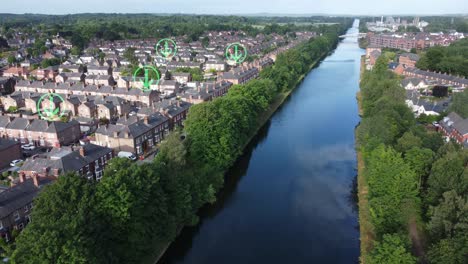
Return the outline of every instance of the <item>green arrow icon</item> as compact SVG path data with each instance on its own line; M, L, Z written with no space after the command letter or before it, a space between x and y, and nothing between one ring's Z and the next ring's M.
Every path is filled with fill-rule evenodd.
M239 43L233 43L229 45L228 45L225 52L226 59L228 59L230 61L234 61L235 63L239 63L243 62L246 58L247 54L247 50L245 46Z
M60 113L61 109L58 107L56 107L55 101L55 97L59 98L61 100L60 101L64 102L63 98L59 95L54 93L47 93L49 94L45 94L38 100L37 105L37 109L39 109L38 113L40 117L45 118L43 119L51 120L56 117L60 117L64 114L62 108L62 112ZM42 107L42 103L44 100L48 100L49 105L46 107L40 108Z
M151 85L154 81L153 79L149 80L149 70L150 69L146 68L144 70L144 78L145 76L144 83L144 87L147 89L149 89Z
M167 38L165 38L160 40L159 40L155 47L155 48L157 55L165 57L167 59L168 59L172 56L175 56L177 52L177 45L175 41L171 39Z
M164 47L161 51L162 55L165 57L167 57L172 54L173 51L172 48L169 47L169 45L168 41L165 41Z
M47 109L45 109L45 111L49 117L52 117L57 115L59 110L60 110L59 108L55 108L54 100L54 96L53 95L49 95L49 108Z
M243 54L244 53L239 53L238 49L238 45L235 45L234 48L234 54L231 54L231 59L237 62L242 58Z

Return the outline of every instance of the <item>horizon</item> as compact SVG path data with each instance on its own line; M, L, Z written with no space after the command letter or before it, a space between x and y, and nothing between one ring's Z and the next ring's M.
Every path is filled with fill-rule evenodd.
M162 15L166 16L171 15L188 15L211 16L259 16L274 17L278 16L291 17L308 17L312 16L333 17L368 17L391 16L395 17L414 16L419 16L423 17L436 16L442 17L449 16L468 16L468 12L466 13L446 13L442 14L428 13L403 13L399 14L385 13L368 14L368 15L359 14L321 13L275 13L271 12L243 13L224 14L222 13L196 13L174 12L164 12L158 13L150 12L152 13L144 12L85 12L53 14L54 13L32 13L28 12L24 13L4 12L0 12L1 15L36 15L59 16L75 15L96 14L101 14L132 15L155 15L157 16Z
M431 1L429 6L425 0L415 0L411 1L401 0L395 0L391 2L384 1L377 3L370 0L358 0L351 2L340 0L317 1L311 2L304 0L286 0L256 1L240 0L233 2L220 2L213 0L198 0L187 2L183 0L174 0L169 3L148 2L144 0L137 0L129 1L125 0L101 1L83 0L79 2L72 2L65 5L60 0L48 0L40 2L29 0L21 0L19 1L2 3L2 9L0 13L17 14L29 14L62 15L90 13L129 14L182 14L205 15L260 15L303 16L314 15L349 16L406 15L464 15L468 14L468 6L464 0Z

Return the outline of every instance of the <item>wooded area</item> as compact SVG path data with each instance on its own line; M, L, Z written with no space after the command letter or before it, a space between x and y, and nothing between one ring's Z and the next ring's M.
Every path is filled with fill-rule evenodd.
M364 175L369 187L369 211L375 239L373 250L363 257L365 263L416 263L418 259L409 252L422 253L419 260L426 260L430 263L468 263L468 257L468 181L468 151L463 149L457 144L452 142L445 144L438 133L427 131L422 125L417 123L410 109L405 105L404 98L405 92L395 74L387 70L387 59L381 55L372 71L365 72L361 82L361 88L363 115L361 123L356 131L357 141L365 163ZM410 236L411 231L419 232L419 237ZM420 243L422 248L418 249Z

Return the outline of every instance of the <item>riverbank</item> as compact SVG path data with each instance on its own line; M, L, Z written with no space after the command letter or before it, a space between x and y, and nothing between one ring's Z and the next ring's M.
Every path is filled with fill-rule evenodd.
M357 160L358 176L357 174L358 182L358 195L359 219L360 241L360 263L364 264L367 263L368 256L372 249L373 244L375 236L374 228L371 222L369 206L368 199L368 186L367 181L364 175L364 170L365 168L362 153L356 139L356 148ZM357 104L360 116L362 116L362 99L361 94L359 91L356 95Z
M367 263L368 256L372 249L374 241L375 236L374 227L371 222L369 206L368 195L368 184L364 174L365 167L362 152L358 144L356 136L356 148L357 160L358 176L357 174L358 182L358 195L359 219L360 241L360 263L364 264ZM356 99L358 106L358 112L361 117L363 116L362 99L361 90L356 95ZM360 82L365 70L365 56L363 55L360 59ZM358 129L359 125L355 128Z

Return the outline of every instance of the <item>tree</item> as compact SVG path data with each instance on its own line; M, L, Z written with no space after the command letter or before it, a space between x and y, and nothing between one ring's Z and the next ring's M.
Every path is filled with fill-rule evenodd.
M377 242L371 254L369 263L376 264L413 264L417 263L416 258L411 255L408 251L404 242L398 235L390 234L385 234L383 238L382 242Z
M75 46L73 48L72 46L71 53L72 55L79 56L81 53L81 49L79 47Z
M404 159L411 167L415 172L418 179L418 190L422 184L422 179L429 174L430 169L434 158L434 152L430 149L425 148L413 147L405 153Z
M399 151L404 153L413 148L418 148L422 146L422 140L411 132L409 131L410 132L405 132L402 137L398 139L396 149Z
M439 241L434 245L430 249L428 253L428 259L429 263L434 264L444 263L457 264L464 264L468 262L468 247L465 246L468 244L468 237L466 234L455 238L451 238L443 239Z
M16 57L12 55L9 55L7 59L8 64L11 65L12 65L17 62Z
M7 112L12 113L14 113L18 111L18 107L16 106L10 106L7 110Z
M468 186L468 172L465 168L466 161L463 157L461 153L455 152L450 152L434 162L427 184L428 184L426 198L429 203L433 205L441 198L444 192L454 190L458 193L466 193Z
M449 110L455 112L464 118L468 118L468 89L466 89L461 93L454 93L452 102Z
M210 41L211 40L207 37L203 37L201 41L203 46L203 47L207 47L209 45Z
M49 59L45 59L41 62L41 66L42 68L46 68L50 66L55 66L60 64L61 63L60 59L56 58L53 58Z
M401 154L397 152L390 147L386 148L382 145L370 153L368 159L366 172L369 186L369 203L372 222L374 223L375 229L378 234L383 234L391 232L396 232L402 224L406 223L407 210L411 210L414 208L406 208L406 205L417 204L418 200L417 195L417 178L414 172L406 162L401 158Z
M192 77L193 82L194 81L203 81L204 79L203 73L201 69L199 68L189 68L183 67L185 68L178 68L177 67L176 72L179 72L190 73Z
M160 178L150 164L138 165L126 159L117 158L112 160L106 168L102 179L96 189L96 207L102 220L110 231L106 232L100 242L104 243L100 248L105 258L111 263L113 259L121 263L136 263L154 250L154 243L173 238L167 236L170 223L173 219L168 214L168 206L166 196L160 184Z
M96 235L103 236L105 229L98 231L100 220L93 209L95 202L95 186L85 179L73 174L62 175L54 184L47 186L39 195L35 202L35 207L31 214L33 220L17 239L17 247L12 255L11 263L104 263L106 259L98 252L101 241L96 240Z
M466 197L460 196L453 190L443 193L442 198L437 206L431 206L430 209L429 214L431 218L427 228L435 239L448 238L455 237L456 233L463 234L468 234L468 202Z

